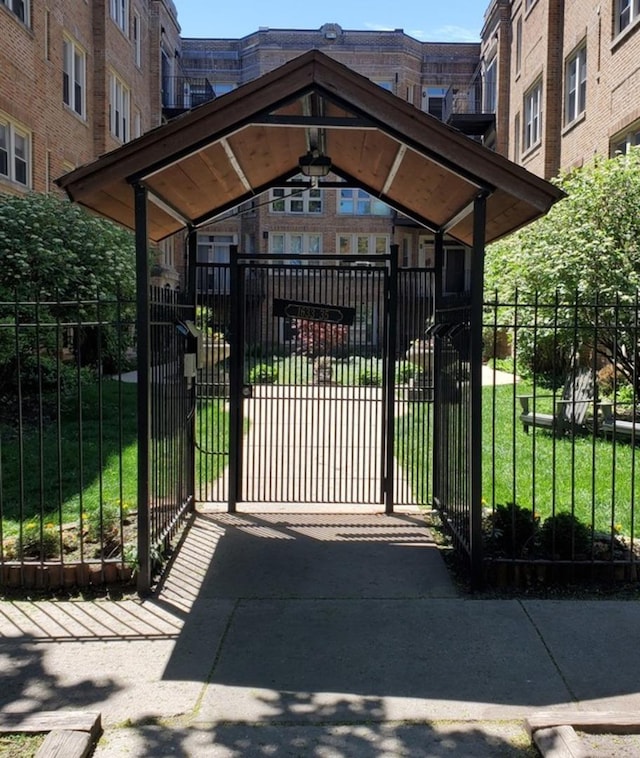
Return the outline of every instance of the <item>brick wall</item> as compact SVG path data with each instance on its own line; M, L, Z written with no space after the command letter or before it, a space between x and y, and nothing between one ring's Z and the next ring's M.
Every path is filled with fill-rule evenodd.
M555 176L560 170L582 165L597 155L608 156L617 137L632 129L640 130L640 17L617 37L615 29L615 0L538 0L527 9L525 0L493 0L487 11L482 37L482 55L486 59L493 54L494 36L498 31L500 41L510 39L510 47L506 50L500 45L498 55L510 58L510 66L500 68L507 80L500 85L497 120L498 136L497 149L535 173L548 178ZM565 83L567 63L583 44L587 52L586 108L577 118L567 119ZM537 82L542 82L542 137L539 143L526 151L523 139L525 121L524 102L526 95ZM519 66L516 56L518 23L522 24L522 46ZM509 6L509 18L500 14L505 6ZM503 96L503 84L508 86L508 97Z

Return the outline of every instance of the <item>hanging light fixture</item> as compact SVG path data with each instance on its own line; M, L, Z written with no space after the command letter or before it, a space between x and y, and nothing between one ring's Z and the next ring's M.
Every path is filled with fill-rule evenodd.
M328 175L332 166L332 162L330 157L322 154L317 150L309 150L307 153L299 158L299 167L302 174L308 177L324 177Z

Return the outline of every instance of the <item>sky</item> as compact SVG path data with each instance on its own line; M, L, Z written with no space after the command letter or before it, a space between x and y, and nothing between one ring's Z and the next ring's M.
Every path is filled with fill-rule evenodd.
M205 37L236 38L245 36L256 31L261 27L303 29L317 29L326 23L336 23L347 30L390 30L401 28L409 35L423 41L478 42L484 14L491 0L370 0L360 2L341 0L320 0L316 2L306 2L299 0L281 0L275 3L264 0L238 0L222 3L205 0L174 0L183 37Z

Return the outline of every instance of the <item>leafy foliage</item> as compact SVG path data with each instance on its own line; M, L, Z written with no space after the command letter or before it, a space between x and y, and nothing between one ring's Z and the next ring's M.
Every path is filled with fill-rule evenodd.
M133 235L108 221L91 216L79 207L56 196L33 193L22 196L0 194L0 303L0 359L0 370L4 381L16 385L16 363L19 357L26 363L33 362L35 355L45 356L58 354L60 350L60 324L72 324L72 349L83 365L97 365L97 353L101 354L103 368L114 369L129 337L129 330L119 330L116 323L133 322L135 291L135 248ZM35 323L47 328L21 328L17 334L13 325Z
M340 352L347 344L349 332L349 327L343 324L315 321L304 319L295 319L294 324L299 353L308 357L315 357L323 355L333 355Z
M538 327L535 349L529 331L524 327L518 334L520 352L532 363L547 351L547 361L561 354L565 357L584 345L582 335L555 321L557 302L577 302L578 317L593 326L595 319L595 309L589 306L598 302L612 307L598 312L598 344L594 347L615 365L631 382L634 375L633 366L639 351L637 331L633 327L637 293L640 283L640 150L632 149L629 154L598 160L590 165L563 175L556 181L568 196L556 204L546 216L511 236L490 246L487 252L486 282L488 291L497 290L500 298L548 306ZM544 369L544 365L528 365L531 370Z

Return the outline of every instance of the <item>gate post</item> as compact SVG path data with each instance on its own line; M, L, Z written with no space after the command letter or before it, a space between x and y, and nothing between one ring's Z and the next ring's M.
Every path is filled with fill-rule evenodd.
M482 353L484 266L486 223L486 193L477 195L474 203L471 293L471 317L470 321L471 345L470 377L471 381L470 478L470 543L471 583L472 589L478 589L482 586L483 576L482 513Z
M189 510L192 514L195 510L196 484L195 468L196 458L195 454L196 432L196 414L197 392L196 388L197 382L193 380L189 395L189 406L187 418L187 473L188 477L187 484L190 501ZM189 318L196 324L197 292L196 267L198 242L196 230L191 226L188 231L186 252L187 258L187 296L190 309Z
M139 183L133 186L135 209L136 284L137 290L137 312L136 316L137 336L137 427L138 446L137 481L138 569L137 588L140 595L149 594L151 586L150 525L150 428L150 281L148 262L147 203L147 189Z
M386 366L383 374L386 378L385 399L385 415L386 419L385 428L386 433L385 446L385 514L392 514L394 510L394 448L395 426L395 364L397 344L397 328L398 274L398 256L399 248L397 244L390 245L389 283L386 295L388 315L387 319L388 331L386 350Z
M244 349L243 316L244 301L243 272L240 267L237 245L231 245L230 250L230 358L229 366L230 396L229 446L228 491L228 513L235 513L238 500L241 496L241 472L242 464L241 457L242 435L242 391L244 367Z
M433 367L432 372L433 394L433 431L432 476L433 498L434 502L442 501L441 484L441 456L443 441L442 430L441 407L442 394L440 385L441 341L433 338ZM444 245L444 235L443 231L437 231L434 236L434 290L433 295L434 303L433 307L434 323L438 323L441 317L440 313L443 289Z

